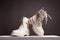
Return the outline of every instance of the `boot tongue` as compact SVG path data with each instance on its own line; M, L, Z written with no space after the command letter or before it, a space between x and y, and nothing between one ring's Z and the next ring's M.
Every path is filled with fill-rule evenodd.
M23 19L23 25L26 27L28 27L28 19L29 18L25 17Z

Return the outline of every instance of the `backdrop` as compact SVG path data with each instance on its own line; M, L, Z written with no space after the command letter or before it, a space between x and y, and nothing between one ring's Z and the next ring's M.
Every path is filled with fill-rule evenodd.
M10 35L11 32L12 32L12 30L14 30L18 28L21 22L23 16L30 17L33 16L36 12L39 11L43 6L45 10L47 11L47 13L52 17L53 20L51 20L50 19L48 20L48 24L43 26L45 32L45 35L60 35L60 1L59 0L11 0L9 1L9 0L2 0L2 1L0 1L0 9L1 11L0 11L0 35ZM31 34L34 34L34 32L31 32ZM31 28L30 29L31 29ZM32 30L31 30L32 31Z

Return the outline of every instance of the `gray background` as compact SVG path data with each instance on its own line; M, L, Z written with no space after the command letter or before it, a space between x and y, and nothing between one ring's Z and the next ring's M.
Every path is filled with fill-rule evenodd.
M45 35L60 35L60 1L59 0L2 0L2 1L0 1L0 9L1 11L0 11L0 35L10 35L11 32L12 32L12 30L17 29L19 26L21 22L23 16L30 17L33 16L37 11L40 10L43 6L45 10L46 10L49 15L51 15L52 18L53 18L53 20L48 20L48 24L43 26L44 29L45 30ZM31 34L34 34L34 32L31 32ZM31 30L31 31L33 31ZM30 28L31 29L31 28Z

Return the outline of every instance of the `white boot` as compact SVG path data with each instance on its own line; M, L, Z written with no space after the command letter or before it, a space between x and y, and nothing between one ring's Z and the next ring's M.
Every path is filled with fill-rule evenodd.
M21 26L16 30L13 30L11 34L11 35L16 36L20 36L18 37L23 36L29 36L29 32L28 25L29 27L28 22L28 18L24 17L23 18L23 22Z
M45 12L42 8L39 12L38 10L38 13L31 17L29 21L30 25L31 23L33 27L33 31L39 36L44 36L44 31L42 25L44 19L45 19L47 23L47 15L46 10Z

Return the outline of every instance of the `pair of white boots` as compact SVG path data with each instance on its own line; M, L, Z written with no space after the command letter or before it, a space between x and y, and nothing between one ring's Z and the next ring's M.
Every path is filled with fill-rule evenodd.
M35 33L39 36L44 36L44 31L42 26L44 18L47 24L47 17L48 15L51 20L51 18L47 13L47 12L42 9L41 10L37 12L38 13L29 18L25 17L23 17L23 22L18 29L12 31L11 35L17 36L21 37L19 36L29 36L30 32L29 34L29 29L28 28L30 23L32 26L32 28Z

